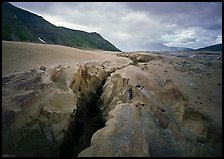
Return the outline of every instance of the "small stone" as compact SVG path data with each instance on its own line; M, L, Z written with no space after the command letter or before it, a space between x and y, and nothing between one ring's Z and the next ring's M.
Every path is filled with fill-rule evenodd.
M220 86L223 84L219 83L216 85Z
M215 59L217 60L221 60L223 58L219 56Z
M46 71L46 67L44 66L40 66L40 70Z
M166 70L164 70L164 72L169 72Z
M134 85L137 87L141 87L141 85L139 84Z
M138 102L134 105L139 108L141 107L139 106L145 106L145 104L140 102Z
M166 129L168 126L169 121L168 120L165 114L163 114L165 113L159 110L156 110L154 113L155 118L158 119L158 120L160 127Z
M143 89L145 87L141 86L143 85L137 84L134 86L140 89Z

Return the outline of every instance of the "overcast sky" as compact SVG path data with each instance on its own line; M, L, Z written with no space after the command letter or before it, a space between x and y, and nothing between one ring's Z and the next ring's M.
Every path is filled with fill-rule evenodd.
M24 9L30 11L43 17L44 19L57 26L63 26L68 28L90 32L97 32L106 39L123 51L127 51L146 50L149 45L154 44L164 44L168 46L179 47L188 47L196 49L210 45L217 44L222 42L222 2L12 2L11 4Z

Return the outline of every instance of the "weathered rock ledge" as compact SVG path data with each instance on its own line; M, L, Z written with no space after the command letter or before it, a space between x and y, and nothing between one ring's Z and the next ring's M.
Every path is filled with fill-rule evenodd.
M171 79L163 81L155 74L144 71L144 62L149 62L153 60L161 59L161 57L148 55L144 55L138 56L134 54L132 55L120 55L131 59L126 59L126 63L121 63L113 61L90 62L76 65L75 67L67 65L61 65L51 68L40 67L40 69L35 69L7 76L2 78L2 99L3 103L2 114L2 133L3 155L18 156L115 156L124 156L128 157L143 156L213 156L219 155L214 143L215 135L212 130L212 121L206 116L196 109L189 106L189 101L179 89L174 84Z

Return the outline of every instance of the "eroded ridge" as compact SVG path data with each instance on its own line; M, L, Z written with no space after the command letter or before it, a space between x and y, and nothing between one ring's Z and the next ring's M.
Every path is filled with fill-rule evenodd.
M105 80L110 73L129 64L127 63L116 65L116 63L109 61L104 61L102 62L91 62L73 67L66 65L58 65L57 67L47 68L41 65L40 69L35 69L3 77L3 83L2 81L3 90L2 94L3 98L3 108L2 112L3 118L3 154L17 156L53 156L68 155L72 154L74 156L81 150L87 146L93 133L105 124L100 119L100 113L97 102L101 92ZM63 150L62 145L70 134L77 134L76 129L84 130L79 137L83 136L84 140L80 139L78 145L75 149L68 153ZM36 144L32 144L34 140ZM46 150L42 148L46 146Z
M2 111L3 119L2 123L3 127L3 154L11 156L68 156L72 157L79 156L124 156L128 157L145 156L153 156L157 157L168 156L219 156L220 148L220 143L216 139L222 135L218 132L214 131L215 127L212 120L200 111L194 108L189 104L189 100L181 90L169 79L164 80L154 72L151 72L149 65L152 61L162 59L161 57L154 56L145 54L138 57L137 54L126 56L132 60L124 64L111 61L89 62L72 66L65 64L50 68L42 67L17 74L13 74L2 79L2 93L3 107Z
M188 106L188 100L177 87L173 84L172 80L165 81L155 80L155 75L144 72L140 67L132 66L127 66L125 68L115 71L107 80L103 88L103 92L100 98L100 108L102 112L102 117L106 122L106 126L93 134L90 147L82 151L78 156L162 156L211 156L215 155L216 151L209 142L210 138L208 134L212 121L200 112Z

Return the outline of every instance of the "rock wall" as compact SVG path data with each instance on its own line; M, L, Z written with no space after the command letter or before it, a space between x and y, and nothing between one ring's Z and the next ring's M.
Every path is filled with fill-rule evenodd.
M59 156L58 150L71 120L70 115L76 107L77 97L72 91L64 91L58 88L54 82L50 81L45 73L37 70L31 70L23 73L16 74L3 78L3 108L2 115L4 120L2 121L3 129L2 131L3 135L3 154L11 154L17 156Z
M26 156L60 156L62 144L65 142L67 136L69 136L72 124L76 118L78 112L85 112L87 108L89 112L92 108L85 105L89 105L97 95L99 89L109 74L117 69L124 67L130 63L130 59L127 63L117 65L116 62L113 62L109 61L93 62L87 63L73 67L66 65L61 65L50 68L46 68L42 65L39 69L35 69L3 77L2 82L3 90L2 88L3 103L2 114L3 118L2 122L3 128L3 155ZM93 134L89 134L90 138Z
M100 104L99 106L102 112L102 116L106 123L105 127L97 131L92 137L90 146L79 154L80 157L89 156L154 156L158 157L167 156L213 156L215 151L206 142L206 137L208 130L209 120L205 118L202 114L195 110L188 107L188 101L180 91L171 81L164 81L154 80L156 79L154 75L146 73L138 67L134 66L128 66L114 72L107 80L103 88L103 92L100 98ZM132 91L132 96L130 99L129 92L130 88Z

